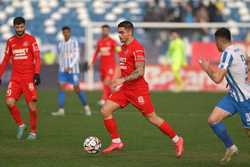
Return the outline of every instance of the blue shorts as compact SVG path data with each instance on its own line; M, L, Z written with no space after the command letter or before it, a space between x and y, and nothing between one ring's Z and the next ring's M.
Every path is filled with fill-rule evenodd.
M244 128L250 128L250 99L243 102L238 102L232 97L228 94L229 95L224 96L219 102L216 106L222 109L226 112L229 112L231 115L232 116L237 113L241 114L240 115L241 120Z
M60 84L69 83L73 84L74 85L79 85L80 81L80 73L73 73L59 72L58 76L58 80Z

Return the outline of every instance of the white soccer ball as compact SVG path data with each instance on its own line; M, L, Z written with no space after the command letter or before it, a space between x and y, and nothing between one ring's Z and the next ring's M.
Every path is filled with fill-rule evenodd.
M101 141L98 137L92 136L90 136L86 138L83 143L83 147L86 152L91 154L95 154L98 153L101 149Z

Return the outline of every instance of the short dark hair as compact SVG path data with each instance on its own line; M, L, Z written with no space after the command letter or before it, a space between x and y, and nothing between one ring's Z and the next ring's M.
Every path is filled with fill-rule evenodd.
M25 19L22 17L15 17L13 21L13 25L25 24Z
M71 31L70 30L72 29L68 26L63 26L62 29L62 31L67 30Z
M118 29L120 27L124 27L125 29L129 29L133 31L134 30L134 26L131 22L126 20L127 21L123 21L118 24Z
M102 28L106 28L110 29L110 26L106 24L105 24L100 27Z
M225 39L229 41L231 41L231 33L229 29L227 28L220 28L215 32L214 36L215 34L215 38L216 38L220 37Z

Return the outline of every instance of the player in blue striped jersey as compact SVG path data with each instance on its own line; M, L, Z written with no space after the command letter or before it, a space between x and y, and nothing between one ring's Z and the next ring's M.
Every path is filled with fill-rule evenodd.
M227 95L222 98L213 110L208 119L208 122L213 131L222 142L224 143L226 150L224 157L219 161L223 164L230 161L232 156L238 153L238 149L227 132L225 125L221 122L226 118L232 116L237 113L239 113L244 128L245 128L248 135L250 138L250 85L248 81L248 65L247 56L245 52L235 44L231 43L231 35L230 31L226 28L219 28L215 33L215 37L216 45L219 51L222 52L220 62L218 68L212 68L208 61L204 60L200 60L200 64L203 69L208 75L215 83L220 83L225 77L229 87L229 91Z
M58 76L59 86L60 88L58 97L59 109L57 112L52 112L52 115L56 116L60 116L65 114L64 108L65 98L64 85L65 83L69 83L73 84L75 93L77 94L83 106L84 106L85 114L89 116L91 115L91 111L89 106L87 102L87 99L85 93L81 90L79 85L80 83L80 71L79 67L80 59L80 54L79 50L78 41L74 38L71 37L71 31L70 27L66 26L65 25L62 29L64 40L60 41L58 45L58 55L59 71Z

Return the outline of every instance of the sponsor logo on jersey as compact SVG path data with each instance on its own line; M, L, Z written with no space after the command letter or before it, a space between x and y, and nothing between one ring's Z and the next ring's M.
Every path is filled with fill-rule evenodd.
M27 54L28 52L28 48L24 48L20 49L13 49L12 54L13 52L14 58L15 60L22 59L27 59L28 58Z
M108 56L112 53L110 53L111 48L108 46L103 46L105 47L101 47L100 50L100 55L103 56Z

